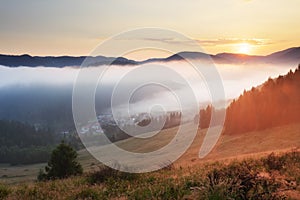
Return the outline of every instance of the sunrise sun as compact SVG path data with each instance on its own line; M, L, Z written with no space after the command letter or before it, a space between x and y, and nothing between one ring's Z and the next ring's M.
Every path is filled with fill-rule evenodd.
M243 54L249 54L251 51L251 45L247 43L241 43L237 45L237 49L238 53Z

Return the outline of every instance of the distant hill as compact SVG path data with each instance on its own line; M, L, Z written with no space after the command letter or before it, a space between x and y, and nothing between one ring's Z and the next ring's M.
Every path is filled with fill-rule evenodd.
M276 52L267 56L266 55L266 59L270 61L271 62L278 62L282 61L287 62L287 63L296 61L300 62L300 47L294 47L282 51Z
M42 57L38 56L22 55L0 55L0 65L12 67L26 66L31 67L43 66L48 67L57 67L76 66L80 66L87 57L89 61L86 66L96 66L113 64L116 65L133 65L157 62L163 62L178 61L186 59L191 59L205 61L210 61L212 60L217 63L226 64L242 64L271 63L282 64L295 65L300 62L300 47L294 47L282 51L276 52L266 56L260 56L239 54L229 53L222 53L214 55L204 53L200 52L180 52L168 57L164 58L152 58L142 61L138 61L132 60L122 57L112 57L98 56L94 57L84 56L75 57L71 56L62 56L56 57L50 56Z
M243 54L225 53L224 53L220 53L213 57L214 61L218 63L235 64L255 63L265 63L266 61L266 57L264 56L247 55Z
M260 130L293 123L300 123L300 65L295 71L291 71L284 76L280 76L275 79L270 79L260 86L256 88L253 87L250 91L245 91L238 99L233 101L227 109L225 125L225 134L237 134L252 131ZM273 54L272 56L284 56L285 54Z
M2 65L12 67L26 66L31 67L43 66L46 67L57 67L59 68L69 66L80 66L85 59L88 58L89 64L88 62L88 66L109 65L109 64L124 65L132 65L136 64L136 62L122 57L115 58L111 57L107 57L101 56L93 57L79 56L81 57L64 56L54 57L50 56L42 57L38 56L22 55L18 56L14 55L0 55L0 65Z
M264 64L267 63L282 64L295 65L300 63L300 47L294 47L282 51L276 52L266 56L248 55L244 54L226 53L220 53L215 55L207 54L199 52L182 52L178 53L166 58L160 59L150 59L145 62L158 61L164 62L173 61L177 61L187 59L192 59L196 60L196 59L204 61L211 60L216 63L225 64L256 64L260 63Z

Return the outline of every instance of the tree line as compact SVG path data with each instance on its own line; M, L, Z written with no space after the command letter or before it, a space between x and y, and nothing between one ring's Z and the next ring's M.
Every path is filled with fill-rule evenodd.
M278 78L274 79L269 78L263 85L255 88L254 87L249 91L245 91L238 99L233 101L227 109L225 125L225 133L230 134L241 133L258 130L262 130L268 128L293 123L300 122L300 64L295 71L290 70L285 76L279 76Z
M281 75L274 79L269 78L266 82L258 87L254 87L248 91L244 91L237 99L233 100L226 110L226 116L224 126L224 134L235 134L253 131L263 130L268 128L300 122L300 63L298 67L295 71L290 70L287 74L283 76ZM215 125L210 123L211 117L213 112L217 117L219 111L210 105L208 105L205 109L201 109L198 116L195 117L195 123L198 122L200 115L199 128L203 129Z
M11 165L24 164L31 164L45 162L49 159L51 152L59 142L63 139L76 149L83 148L80 140L76 134L72 132L65 136L61 134L55 133L51 130L47 128L36 128L32 125L16 121L6 120L0 120L0 163L10 163Z
M47 129L39 130L32 126L31 125L15 121L0 120L0 163L21 164L27 164L32 163L45 162L49 158L52 147L56 142L54 135L51 131Z

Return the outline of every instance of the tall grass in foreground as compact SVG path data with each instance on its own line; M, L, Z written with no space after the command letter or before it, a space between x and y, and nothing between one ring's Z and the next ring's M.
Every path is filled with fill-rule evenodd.
M118 171L105 167L100 167L98 171L87 173L81 176L75 176L67 179L38 182L31 184L26 184L15 186L10 186L0 185L0 199L88 199L265 199L290 199L299 197L300 193L300 152L296 151L286 153L278 155L274 154L258 159L247 159L240 161L233 161L228 164L218 162L212 163L202 164L197 167L189 168L171 168L165 169L155 172L143 174L130 174Z

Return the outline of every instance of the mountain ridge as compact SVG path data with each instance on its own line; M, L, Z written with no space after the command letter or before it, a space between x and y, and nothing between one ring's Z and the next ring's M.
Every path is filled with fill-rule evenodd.
M183 51L164 58L151 58L141 61L137 61L123 57L109 57L98 55L100 56L32 56L27 54L19 55L10 55L0 54L0 65L11 67L21 67L19 66L36 67L40 66L49 67L58 67L58 68L74 66L80 66L85 61L84 65L87 66L115 65L134 65L150 63L157 62L163 62L180 61L186 59L206 61L213 61L219 64L245 64L268 63L289 64L294 65L300 63L300 47L292 47L287 49L275 52L265 56L256 55L252 55L233 53L219 53L214 55L201 52Z

